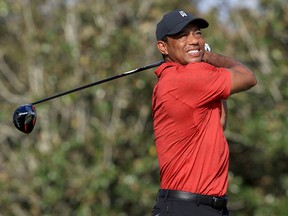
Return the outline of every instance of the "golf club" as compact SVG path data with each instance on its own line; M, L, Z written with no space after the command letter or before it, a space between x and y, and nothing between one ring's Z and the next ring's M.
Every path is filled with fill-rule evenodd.
M34 105L63 96L68 94L88 88L96 85L116 79L129 75L152 68L156 67L160 65L165 61L163 60L158 62L148 65L137 68L123 73L106 78L102 80L96 81L92 83L67 91L48 97L29 104L22 105L16 109L13 115L13 122L16 128L22 132L28 134L32 131L36 123L37 115L36 109Z

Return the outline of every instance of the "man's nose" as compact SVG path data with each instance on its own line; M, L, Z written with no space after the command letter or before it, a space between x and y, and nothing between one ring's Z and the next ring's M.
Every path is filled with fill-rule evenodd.
M191 44L197 44L198 43L198 39L196 38L195 37L192 31L188 36L188 43Z

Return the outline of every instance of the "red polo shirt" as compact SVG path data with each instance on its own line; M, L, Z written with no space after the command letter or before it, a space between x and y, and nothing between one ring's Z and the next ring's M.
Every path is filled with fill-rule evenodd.
M160 170L161 184L162 189L180 190L195 193L223 196L226 193L228 181L228 174L229 152L228 145L220 122L221 110L221 99L227 99L230 94L231 80L230 73L227 69L221 68L217 68L209 64L202 62L189 64L184 66L174 63L165 62L154 71L158 77L158 81L153 92L152 110L153 112L155 140Z

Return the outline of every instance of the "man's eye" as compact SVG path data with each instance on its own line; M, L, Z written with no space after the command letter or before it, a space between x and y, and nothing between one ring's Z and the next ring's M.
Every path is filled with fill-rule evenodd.
M177 39L182 38L188 35L186 32L181 32L177 34L172 36L173 38Z
M188 34L184 32L180 34L179 33L179 38L184 37L188 35Z

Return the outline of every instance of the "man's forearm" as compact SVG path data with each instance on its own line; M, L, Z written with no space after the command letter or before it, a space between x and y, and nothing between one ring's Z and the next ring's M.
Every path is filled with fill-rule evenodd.
M245 66L236 60L230 57L228 57L212 52L205 52L203 59L203 61L208 63L212 65L217 67L230 68L237 66Z

